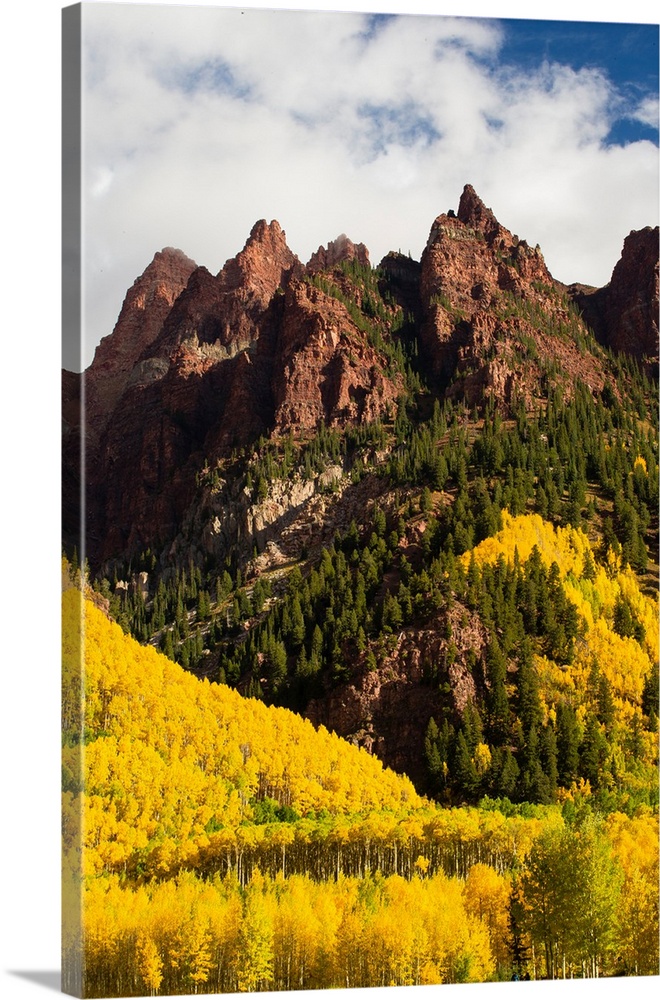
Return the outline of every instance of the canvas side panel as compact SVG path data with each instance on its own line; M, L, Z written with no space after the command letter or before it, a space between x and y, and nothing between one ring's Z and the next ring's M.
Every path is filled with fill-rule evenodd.
M82 869L81 836L82 737L83 649L82 592L75 584L76 568L85 564L83 505L84 461L82 450L84 419L84 393L82 384L81 295L81 57L82 7L78 4L62 10L62 405L62 542L69 559L63 566L62 674L62 772L63 780L62 825L62 992L82 997L82 970L83 966L81 904Z

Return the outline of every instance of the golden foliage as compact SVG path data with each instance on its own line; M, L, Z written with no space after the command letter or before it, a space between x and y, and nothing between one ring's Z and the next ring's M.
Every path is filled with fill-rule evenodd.
M619 723L628 726L640 708L644 683L658 660L659 621L657 600L643 592L633 571L611 555L607 567L595 561L591 543L583 531L570 527L555 527L535 513L512 517L506 510L502 512L502 529L461 557L466 571L473 556L478 564L497 562L502 556L510 565L517 558L525 564L536 547L545 566L557 565L565 595L576 607L581 624L573 661L568 668L542 656L536 658L537 671L541 682L541 694L548 713L559 700L567 699L578 708L578 714L583 716L589 693L589 681L595 664L610 684ZM617 634L613 627L616 605L623 599L643 629L643 641ZM649 760L655 752L655 745L648 747ZM592 566L592 572L585 575L586 564Z
M109 995L109 990L133 991L147 987L150 991L173 992L204 990L250 992L268 989L410 985L433 982L478 982L492 978L495 970L486 920L465 906L462 882L440 874L428 879L405 880L399 876L355 878L320 883L303 876L269 878L256 870L244 891L230 877L205 882L190 874L136 888L122 887L116 875L90 881L85 893L87 965L86 987L91 995Z
M64 687L68 718L75 717L81 621L84 628L84 717L78 729L84 733L84 753L74 738L63 750L63 763L72 783L66 813L72 819L82 805L83 825L84 873L125 870L129 859L146 851L153 852L161 874L193 862L199 851L209 847L212 829L235 829L252 815L250 801L268 796L302 814L326 810L332 814L417 806L422 803L409 780L386 769L376 758L286 710L268 707L225 687L196 679L152 648L140 646L87 601L82 619L79 592L73 587L63 594Z
M510 870L524 863L540 837L565 828L559 807L538 807L525 816L478 809L438 809L418 798L409 781L384 769L378 760L284 710L269 708L222 686L199 681L151 648L139 646L72 588L64 593L64 703L65 707L64 888L67 908L82 916L85 988L90 996L387 985L482 981L511 973L509 930ZM508 519L500 536L478 554L480 558L510 557L519 541L561 561L562 583L575 594L588 640L604 660L622 654L610 622L617 596L624 595L640 621L651 624L658 612L626 570L598 571L590 582L578 575L589 542L571 529L560 532L532 519ZM627 972L657 973L657 818L642 810L634 819L615 812L604 825L624 881L616 927L617 954ZM578 651L571 678L555 677L556 664L537 662L546 697L558 689L586 698L586 662ZM614 696L636 708L651 652L652 640L629 663ZM291 823L252 824L252 803L267 796L293 808L301 818ZM64 950L75 962L81 928L74 918L65 929ZM488 767L488 746L478 746L480 767ZM599 664L614 679L614 664Z

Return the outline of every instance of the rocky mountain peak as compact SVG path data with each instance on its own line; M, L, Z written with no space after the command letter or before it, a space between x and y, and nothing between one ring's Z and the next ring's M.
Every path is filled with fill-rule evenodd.
M165 320L177 298L186 287L191 276L197 269L196 263L179 249L167 247L157 253L142 274L135 281L127 293L112 334L102 339L96 350L93 361L86 374L88 422L93 434L98 433L104 425L108 415L124 390L136 363L154 344Z
M108 369L119 366L123 369L130 368L144 351L154 340L167 313L197 267L196 263L180 250L172 247L167 247L155 254L153 260L128 290L112 335L104 338L99 344L90 371L103 369L105 376L109 373Z
M155 270L169 269L175 272L179 267L188 270L194 269L197 266L195 262L184 253L181 249L170 246L166 246L160 251L156 252L152 261L145 271L143 276Z
M318 250L313 254L307 264L307 271L327 270L344 261L350 261L357 260L362 266L370 266L368 249L363 243L355 244L346 234L342 233L335 240L328 243L327 247L319 246Z
M514 398L536 406L544 367L551 366L566 374L568 394L572 383L579 378L597 390L604 384L602 366L592 356L582 353L573 337L547 337L537 318L541 314L556 329L568 329L572 320L561 290L548 270L539 247L532 247L502 226L469 184L464 187L457 213L442 214L434 221L421 263L420 289L423 319L420 330L420 349L428 370L433 372L451 398L463 398L471 407L489 395L504 411Z
M459 204L457 216L458 220L477 231L486 234L501 227L491 209L487 207L470 184L466 184L462 193Z
M302 264L286 243L286 234L275 219L269 223L262 219L255 223L243 249L236 257L228 260L218 276L224 290L232 290L242 287L255 293L265 300L271 296L278 287L284 287L293 273L302 273Z
M279 239L280 238L285 239L285 234L281 226L277 220L272 220L269 224L266 219L261 219L256 221L251 230L248 242L255 240L265 240L269 238Z

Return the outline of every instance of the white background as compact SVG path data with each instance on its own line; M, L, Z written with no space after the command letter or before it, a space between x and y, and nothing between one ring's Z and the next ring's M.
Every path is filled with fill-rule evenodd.
M3 8L0 68L2 75L2 156L0 163L3 213L1 273L0 350L2 457L0 578L2 651L1 726L2 739L0 929L0 994L8 1000L47 997L58 989L59 951L59 558L60 178L60 0L17 0ZM245 7L281 7L593 20L595 4L580 1L534 4L515 2L463 2L374 0L302 3L293 1L278 5L250 2ZM547 983L422 989L428 996L483 999L560 997L564 1000L657 995L658 978L555 984ZM599 19L658 22L655 2L629 2L624 5L598 4ZM366 991L389 998L393 991Z

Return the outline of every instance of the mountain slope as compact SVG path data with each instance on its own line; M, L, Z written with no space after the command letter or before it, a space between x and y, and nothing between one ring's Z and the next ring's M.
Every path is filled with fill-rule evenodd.
M169 995L204 988L210 992L379 985L405 985L510 979L513 974L553 977L558 965L542 953L570 913L556 961L576 976L589 960L601 975L657 973L657 822L649 810L637 807L634 818L616 812L604 822L585 814L584 788L573 790L563 806L513 808L507 801L478 810L436 808L418 798L407 781L383 769L375 759L288 713L241 699L235 692L197 680L155 652L139 646L71 586L64 592L64 924L65 986L81 969L83 996ZM485 564L512 533L523 545L534 537L570 571L589 549L538 524L507 523L502 536L478 555ZM85 718L79 718L79 648L85 635ZM545 900L549 920L541 927L535 917L540 897ZM595 913L601 932L595 949L591 931ZM510 933L510 908L516 907L515 938ZM532 943L540 957L529 960Z
M393 253L372 269L366 248L343 235L303 265L293 254L277 221L256 223L243 250L216 275L171 254L170 308L132 322L130 294L116 332L104 342L86 378L109 373L103 434L87 443L87 554L96 586L123 627L199 675L321 720L411 776L418 787L461 800L506 787L516 799L556 796L556 780L531 782L519 687L521 647L536 679L570 667L564 656L578 635L551 637L550 618L523 622L513 643L509 621L465 594L461 558L503 528L503 518L537 514L555 528L582 529L589 537L594 565L630 564L648 589L657 575L657 410L653 387L630 354L615 354L597 341L579 313L577 291L554 282L539 251L507 231L468 184L457 209L436 218L420 263ZM609 290L595 297L614 328L631 310L614 308L627 284L641 324L652 316L655 264L645 236L637 267L618 265ZM431 718L455 752L462 732L470 760L462 779L440 789L430 767L426 737ZM653 733L652 663L641 671L643 689L627 695L645 733ZM508 724L492 722L491 660L504 672ZM562 584L537 567L533 571L574 629L573 603ZM578 700L557 688L542 711L587 704L582 677ZM65 372L67 421L75 426L77 380ZM472 775L478 743L500 758ZM536 736L557 739L559 722L542 714ZM618 631L642 627L623 600ZM76 492L70 447L65 458L65 489ZM524 591L527 572L496 585ZM586 716L576 718L576 739L588 741ZM126 330L149 330L129 351ZM480 720L465 721L472 705ZM628 239L624 259L639 241ZM550 746L543 765L552 772Z
M255 700L247 700L227 687L200 681L151 648L143 648L72 587L63 594L63 640L65 652L63 694L65 791L72 835L81 801L87 810L83 833L86 871L125 870L127 862L175 847L183 859L206 843L209 830L235 827L251 818L265 799L301 816L323 811L334 814L418 806L421 802L409 780L383 768L379 760L284 709L270 708ZM81 719L77 703L81 620L84 624L84 711ZM75 849L75 837L64 848ZM79 737L85 742L81 760Z

